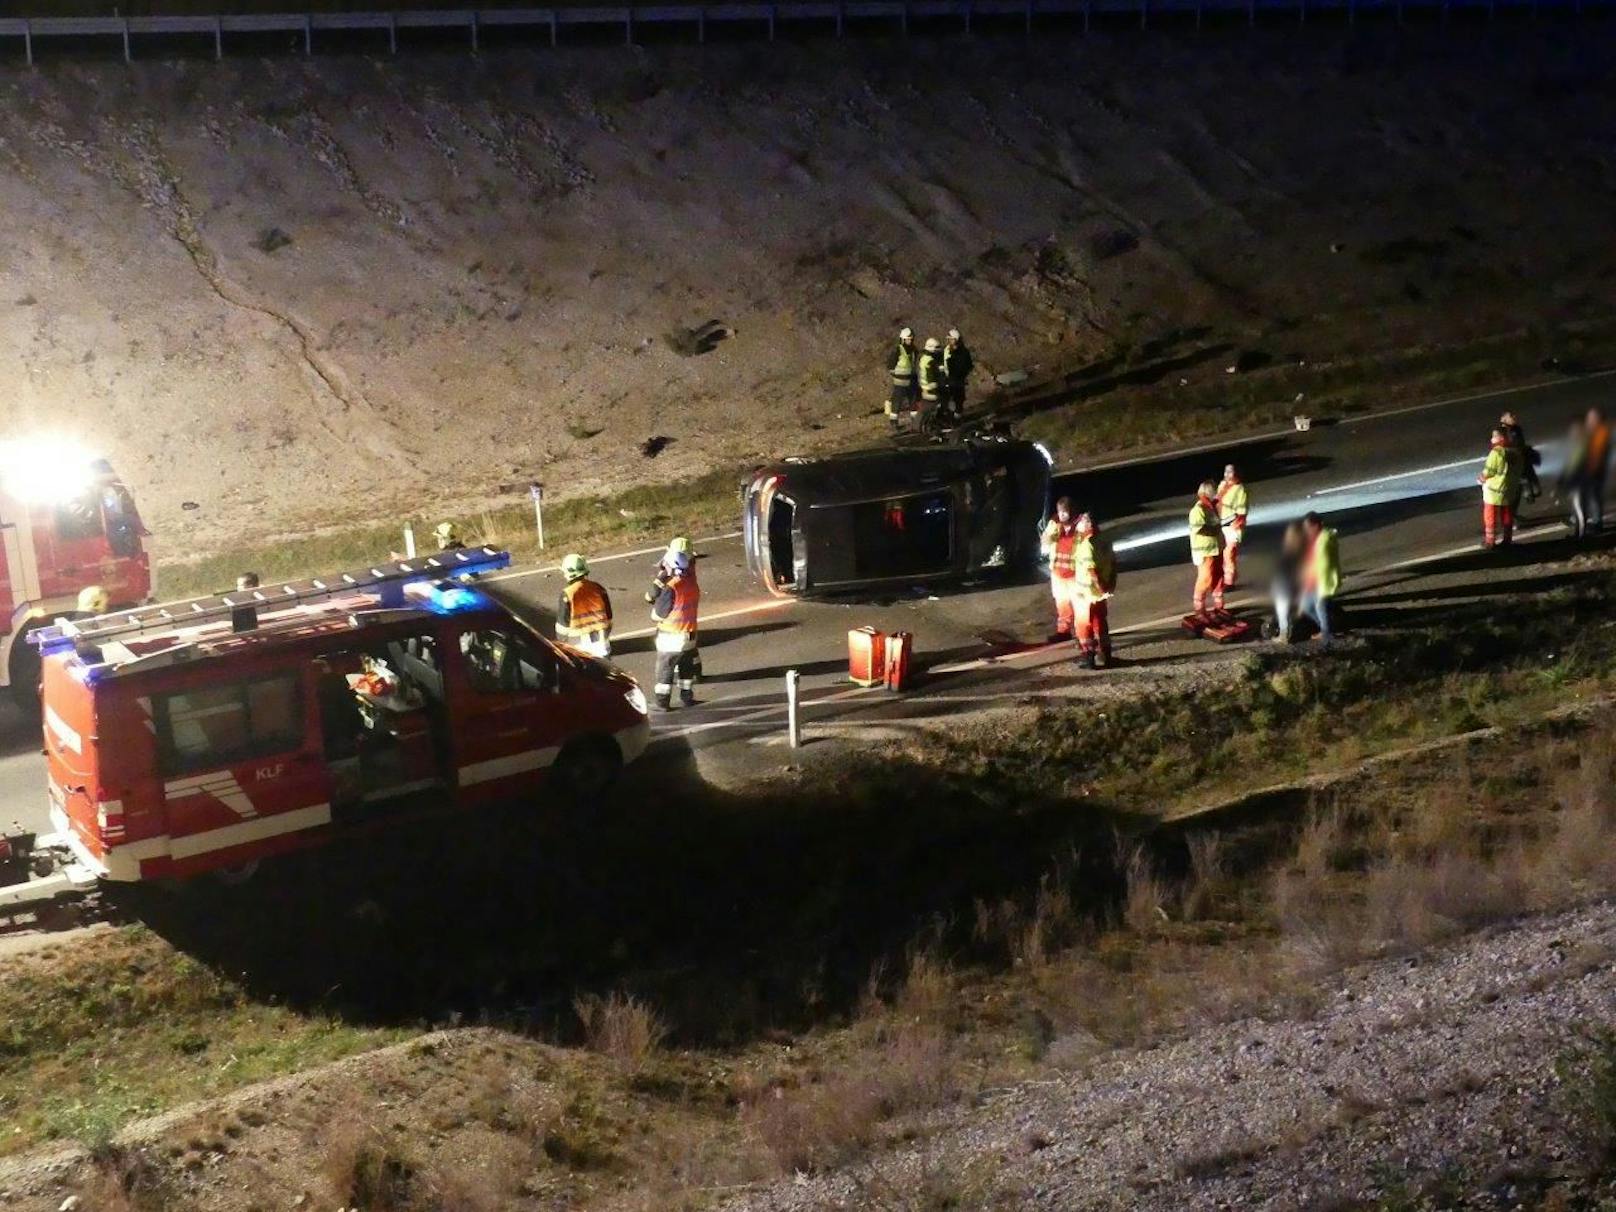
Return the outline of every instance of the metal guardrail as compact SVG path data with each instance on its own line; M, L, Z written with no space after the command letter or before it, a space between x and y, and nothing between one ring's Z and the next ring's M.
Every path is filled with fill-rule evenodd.
M68 17L0 18L0 40L21 39L27 64L35 63L35 42L42 39L119 39L125 60L133 61L136 39L211 38L215 59L224 57L226 34L300 34L302 52L314 54L317 33L373 31L385 35L389 52L397 53L399 30L465 30L469 49L479 51L483 29L520 29L547 34L551 45L559 45L562 28L621 28L626 42L633 43L637 26L689 26L701 43L710 23L747 27L774 39L780 26L833 28L837 37L845 36L849 23L882 23L907 36L914 21L954 21L961 32L970 33L977 19L1019 23L1030 35L1039 16L1080 20L1085 31L1094 17L1135 17L1144 29L1155 15L1192 16L1198 25L1205 16L1243 16L1251 24L1266 15L1283 15L1304 24L1312 13L1344 14L1350 25L1361 16L1402 18L1409 12L1437 13L1514 11L1575 13L1616 8L1616 0L780 0L740 0L731 3L535 8L463 9L193 16Z

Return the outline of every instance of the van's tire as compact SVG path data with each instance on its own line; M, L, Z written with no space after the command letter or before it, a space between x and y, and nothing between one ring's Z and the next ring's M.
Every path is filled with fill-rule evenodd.
M39 689L41 666L39 650L27 640L28 633L35 628L29 627L19 632L14 639L9 657L9 692L19 712L29 721L37 722L43 717Z
M260 859L254 858L233 866L216 869L210 873L215 882L225 887L234 888L248 884L258 873L260 866Z
M606 737L589 737L573 741L562 750L553 768L554 783L563 793L581 804L589 804L610 789L621 773L623 766L622 754L616 742Z

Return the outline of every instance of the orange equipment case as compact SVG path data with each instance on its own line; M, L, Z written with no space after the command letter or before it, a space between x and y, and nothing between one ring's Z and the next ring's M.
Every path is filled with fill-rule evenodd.
M887 679L887 637L879 630L868 626L848 631L848 638L850 679L856 684L863 687L871 687L884 684Z

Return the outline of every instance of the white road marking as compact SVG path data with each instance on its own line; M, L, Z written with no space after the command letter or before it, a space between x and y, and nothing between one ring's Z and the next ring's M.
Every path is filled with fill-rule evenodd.
M1485 462L1485 455L1383 476L1348 484L1328 487L1314 491L1308 495L1314 497L1353 491L1411 478L1452 470Z
M796 605L798 599L788 598L779 598L747 606L714 613L700 613L698 627L711 621L773 610ZM613 632L613 641L648 636L656 633L655 625L626 632Z
M560 571L560 563L494 574L481 579L487 582L500 582ZM591 565L659 554L667 550L666 543L653 547L593 557L589 561ZM744 531L736 531L692 540L693 549L741 537Z
M1514 394L1523 394L1584 381L1601 379L1616 374L1616 369L1578 375L1569 378L1539 381L1400 407L1344 419L1342 425L1356 425L1381 419L1405 415L1417 412Z

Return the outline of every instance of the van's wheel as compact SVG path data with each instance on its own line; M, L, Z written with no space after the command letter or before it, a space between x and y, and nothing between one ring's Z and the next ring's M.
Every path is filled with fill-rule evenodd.
M27 637L33 628L29 627L19 632L14 639L9 658L9 689L14 703L21 714L29 721L36 722L43 716L39 688L42 667L39 651L36 646L28 642Z
M218 869L211 873L214 879L220 884L227 887L238 887L246 884L253 879L259 869L260 859L252 859L234 866Z
M620 774L623 766L621 753L615 742L605 738L588 738L571 743L561 752L552 770L557 786L578 802L588 804L609 790Z

